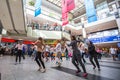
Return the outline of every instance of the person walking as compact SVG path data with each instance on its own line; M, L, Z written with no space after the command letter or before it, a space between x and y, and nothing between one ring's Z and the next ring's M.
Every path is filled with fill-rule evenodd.
M47 45L45 47L45 53L44 53L46 60L46 62L49 61L49 57L48 59L50 52L50 47L51 46Z
M61 51L62 46L60 42L60 40L58 40L58 42L55 48L56 52L56 64L61 64L61 62L60 59L61 61L62 51L61 53L62 49Z
M115 57L116 57L116 53L115 48L114 48L111 46L110 50L109 50L112 56L114 61L116 60Z

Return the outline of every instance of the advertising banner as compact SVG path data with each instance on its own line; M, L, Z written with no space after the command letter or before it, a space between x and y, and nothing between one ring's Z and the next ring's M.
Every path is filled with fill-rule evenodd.
M36 0L35 7L35 17L39 15L40 13L41 15L41 0Z
M67 1L66 0L62 0L62 14L67 13Z
M86 13L88 21L88 23L90 23L96 21L97 21L96 10L95 9L93 0L86 0L84 1L85 3Z
M75 4L74 0L67 0L67 12L69 12L75 8Z
M68 18L67 5L67 0L62 0L62 26L66 25L67 23L68 25Z
M69 23L68 20L68 13L64 13L62 16L62 26L63 26Z

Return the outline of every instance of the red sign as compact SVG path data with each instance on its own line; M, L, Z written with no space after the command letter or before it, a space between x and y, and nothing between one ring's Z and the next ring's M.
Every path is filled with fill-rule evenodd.
M67 1L66 0L62 0L62 14L67 12Z
M62 23L63 21L62 26L63 26L67 24L68 24L68 18L67 5L67 0L62 0Z
M10 42L14 43L16 41L13 39L3 38L2 37L1 42Z
M63 26L69 23L69 21L67 20L65 21L63 21L62 26Z
M16 42L16 40L7 38L3 38L2 37L1 42L7 42L12 43ZM23 44L32 44L34 42L30 41L23 41Z
M68 24L69 20L68 22L68 12L69 12L75 8L75 5L74 0L62 0L62 23L63 21L62 26L63 26L67 24Z
M33 42L31 41L23 41L23 44L33 44Z
M75 5L74 0L67 0L67 12L69 12L75 8Z

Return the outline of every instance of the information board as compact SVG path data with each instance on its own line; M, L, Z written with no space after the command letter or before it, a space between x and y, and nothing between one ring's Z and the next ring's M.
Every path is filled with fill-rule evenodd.
M93 43L97 43L110 42L114 42L118 41L119 43L120 39L120 35L117 35L113 36L108 36L96 38L90 38L89 40L93 42Z

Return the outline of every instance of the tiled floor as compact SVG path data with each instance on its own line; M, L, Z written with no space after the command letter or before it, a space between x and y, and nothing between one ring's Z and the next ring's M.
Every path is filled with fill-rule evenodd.
M46 67L47 69L46 73L42 73L38 71L37 72L38 67L35 61L30 58L31 57L26 57L26 59L21 61L23 62L20 64L14 65L15 61L15 57L13 56L2 56L4 57L0 57L0 66L1 80L120 80L120 61L115 61L117 62L112 61L112 59L107 59L105 58L101 60L103 61L100 61L101 69L101 71L95 70L92 69L92 65L90 64L88 59L86 59L88 63L86 64L85 64L87 71L89 74L87 78L81 77L82 73L81 73L77 75L75 74L75 70L76 70L72 63L70 62L72 61L67 61L64 59L62 63L62 67L60 68L56 67L55 61L53 61L45 62Z

